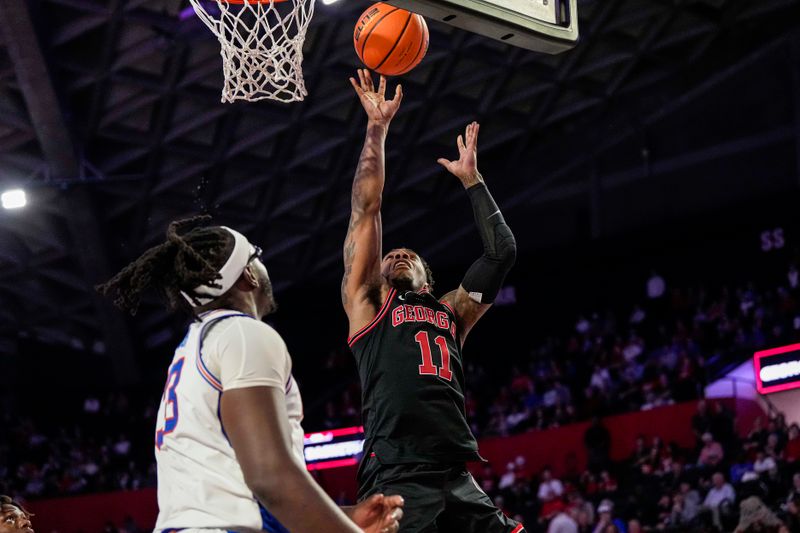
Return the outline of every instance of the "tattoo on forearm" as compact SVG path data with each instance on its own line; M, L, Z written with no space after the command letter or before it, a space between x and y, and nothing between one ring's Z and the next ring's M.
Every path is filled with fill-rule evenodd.
M360 216L360 215L354 212L351 216L344 248L344 260L345 266L344 275L342 280L341 293L342 303L347 306L348 300L346 289L352 269L353 258L354 258L356 246L355 240L352 235L352 230L356 225Z
M346 290L353 267L357 244L354 235L354 230L363 223L370 223L370 217L365 215L365 211L369 205L380 201L383 187L383 158L382 145L385 131L379 128L369 127L353 182L351 200L351 216L345 241L343 255L345 269L342 281L341 294L343 304L347 306L348 298Z
M384 179L383 174L383 154L382 145L385 135L385 131L375 127L368 128L364 146L362 150L353 182L351 202L353 212L362 212L366 203L378 201L382 192Z

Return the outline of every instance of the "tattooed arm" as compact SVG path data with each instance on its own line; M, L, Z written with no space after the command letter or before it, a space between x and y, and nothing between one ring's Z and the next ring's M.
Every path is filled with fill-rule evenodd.
M351 215L344 247L344 274L341 294L343 306L348 317L351 336L372 320L377 312L375 293L380 287L380 268L382 244L381 205L385 174L384 163L384 146L389 124L399 108L402 97L402 88L398 85L393 100L385 100L386 80L382 75L379 86L375 91L371 75L368 70L358 70L359 80L350 80L368 116L368 123L365 141L352 186Z

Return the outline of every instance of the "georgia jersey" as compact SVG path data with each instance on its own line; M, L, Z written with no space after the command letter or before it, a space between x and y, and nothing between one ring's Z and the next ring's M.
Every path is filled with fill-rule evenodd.
M203 314L190 327L173 358L158 414L155 441L155 455L157 460L159 513L155 531L196 528L282 532L286 530L260 504L248 488L232 447L228 440L220 414L221 396L230 389L260 386L276 387L285 391L294 455L299 464L304 464L301 396L291 372L292 362L285 343L277 332L265 323L237 311L217 310Z

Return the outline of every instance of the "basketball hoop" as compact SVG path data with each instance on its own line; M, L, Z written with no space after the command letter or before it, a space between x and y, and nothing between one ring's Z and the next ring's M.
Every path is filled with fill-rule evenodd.
M302 73L303 47L309 23L313 15L314 0L190 0L195 12L217 37L221 45L224 79L221 102L233 102L237 100L256 101L268 98L283 102L302 101L307 94Z

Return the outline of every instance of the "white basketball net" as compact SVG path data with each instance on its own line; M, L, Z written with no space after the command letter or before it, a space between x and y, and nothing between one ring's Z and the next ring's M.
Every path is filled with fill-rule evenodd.
M314 0L288 0L281 2L273 0L264 0L252 3L230 3L226 0L190 0L195 12L217 37L221 45L221 52L225 80L221 98L222 102L233 102L237 100L256 101L268 98L283 102L302 101L307 94L302 71L303 47L309 23L313 15Z

